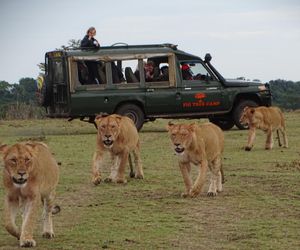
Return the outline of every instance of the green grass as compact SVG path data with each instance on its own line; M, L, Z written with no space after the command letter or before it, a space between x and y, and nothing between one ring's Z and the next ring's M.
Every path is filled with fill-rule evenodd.
M96 132L93 126L79 121L50 120L0 121L0 142L10 144L29 139L43 140L51 149L60 165L60 180L57 190L57 203L63 208L60 214L54 216L54 229L57 237L49 241L41 237L41 220L35 229L36 249L206 249L299 249L300 243L300 169L299 165L300 157L300 113L286 113L290 149L281 149L275 143L273 151L264 150L265 135L258 131L254 149L250 152L242 151L247 139L247 131L233 130L225 132L224 168L226 181L223 192L215 198L206 197L207 182L201 195L194 199L182 199L179 194L184 190L182 178L165 129L167 120L160 120L146 124L140 133L143 165L145 176L144 180L128 179L127 185L102 183L95 187L91 182L91 159L95 148ZM0 249L18 249L18 241L8 234L2 225L0 229ZM109 165L102 169L105 175L109 175ZM4 190L0 188L0 199L3 200ZM3 202L0 202L0 217L3 212ZM194 166L193 174L194 178L197 172Z

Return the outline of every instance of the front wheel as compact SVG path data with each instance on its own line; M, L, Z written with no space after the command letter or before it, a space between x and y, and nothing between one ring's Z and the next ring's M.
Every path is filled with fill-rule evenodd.
M248 129L248 126L241 124L240 119L243 111L246 106L251 107L257 107L258 105L255 101L249 100L242 100L244 101L240 101L235 108L233 114L233 119L236 126L240 129Z
M140 107L134 104L125 104L121 106L116 110L116 113L121 115L126 116L133 120L134 123L138 131L142 128L144 121L144 113Z

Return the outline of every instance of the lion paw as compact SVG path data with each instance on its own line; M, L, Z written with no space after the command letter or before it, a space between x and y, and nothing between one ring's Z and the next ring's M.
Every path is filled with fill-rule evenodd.
M101 182L101 177L99 176L95 177L94 177L92 181L94 184L95 185L99 185Z
M50 239L55 237L54 233L52 232L44 232L42 235L43 239L44 238Z
M246 146L245 149L245 151L251 151L252 147Z
M23 239L25 240L20 240L20 247L35 247L36 245L36 244L35 240L31 239Z
M104 182L107 183L111 183L112 182L112 178L108 177L104 179Z
M142 174L135 174L135 178L138 179L144 179L144 175Z
M190 196L190 194L186 192L182 193L181 192L181 197L184 198L186 198Z
M122 184L126 184L127 182L128 181L124 178L118 178L114 181L117 183Z
M217 195L217 193L215 192L208 192L207 195L209 197L213 197Z
M189 196L192 198L194 198L200 193L196 190L194 190L192 189L189 194Z

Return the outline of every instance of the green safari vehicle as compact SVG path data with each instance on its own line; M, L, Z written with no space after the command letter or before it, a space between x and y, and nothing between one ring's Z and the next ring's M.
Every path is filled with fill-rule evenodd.
M48 116L53 118L62 117L72 119L78 118L84 121L94 123L94 119L97 114L105 113L110 114L115 113L128 116L133 120L137 128L141 129L144 123L159 118L207 118L225 130L231 129L235 125L241 129L245 128L239 121L241 113L245 106L271 106L271 93L268 85L257 82L252 82L233 80L227 80L212 66L210 54L206 54L204 60L199 57L180 50L172 44L136 45L118 44L97 49L71 49L51 51L45 54L45 70L44 82L42 90L42 105L46 108ZM146 76L145 67L150 61L152 65L154 73L149 81Z

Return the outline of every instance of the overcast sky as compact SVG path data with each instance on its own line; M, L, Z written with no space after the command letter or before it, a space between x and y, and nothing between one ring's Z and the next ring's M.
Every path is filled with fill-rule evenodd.
M244 76L249 79L259 79L265 82L279 78L287 80L300 81L300 0L181 0L117 0L113 1L97 0L78 1L74 0L0 0L0 80L16 83L23 77L31 77L36 78L39 72L37 64L44 61L44 53L68 44L69 39L82 39L88 27L95 26L97 30L96 37L104 47L117 42L124 42L128 44L139 44L170 43L177 44L179 49L203 57L208 51L213 56L212 63L225 78L233 78Z

